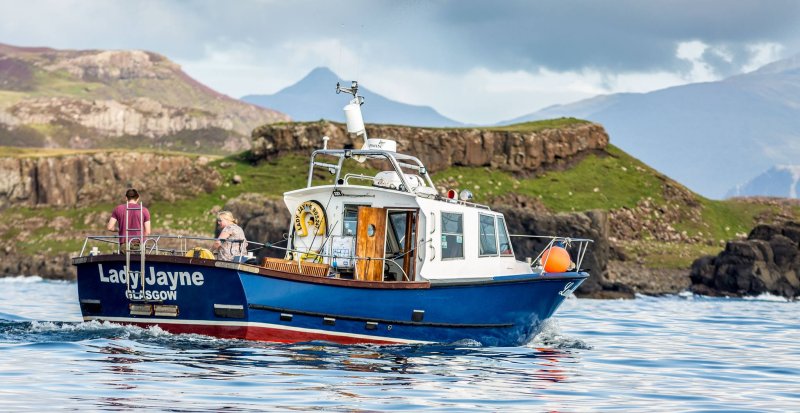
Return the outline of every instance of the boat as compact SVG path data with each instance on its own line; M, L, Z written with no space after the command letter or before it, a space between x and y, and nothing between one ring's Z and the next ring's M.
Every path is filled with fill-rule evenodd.
M397 143L391 139L368 137L361 112L364 99L358 93L357 81L346 87L337 84L336 92L353 95L344 108L348 133L364 139L363 148L328 148L329 138L323 138L322 147L311 152L306 187L284 193L285 205L294 214L283 243L261 243L248 241L251 248L280 251L279 258L254 259L251 252L232 261L216 260L204 247L216 239L164 234L145 237L88 236L78 257L74 258L82 319L160 328L171 333L195 333L218 337L289 343L318 341L345 344L397 344L469 342L487 346L517 346L529 343L560 305L590 274L580 266L592 240L565 237L509 234L504 215L474 201L470 190L438 192L426 167L417 157L397 152ZM518 236L539 237L543 246L537 257L517 258L511 240Z

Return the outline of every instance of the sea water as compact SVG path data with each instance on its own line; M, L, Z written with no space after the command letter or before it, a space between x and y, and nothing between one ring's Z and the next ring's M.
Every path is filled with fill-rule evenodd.
M448 345L395 346L344 346L316 343L290 345L218 339L199 335L171 335L156 328L144 329L97 322L81 323L75 283L48 281L35 277L0 278L0 411L100 410L197 411L306 411L313 410L384 411L388 410L427 411L800 411L800 303L767 297L753 300L705 298L690 295L610 301L569 298L540 335L529 346L506 348L479 347L467 341Z

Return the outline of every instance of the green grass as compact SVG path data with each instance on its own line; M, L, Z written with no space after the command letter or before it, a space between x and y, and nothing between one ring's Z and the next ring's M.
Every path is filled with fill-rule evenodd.
M304 157L294 156L285 156L273 162L264 162L253 166L244 155L237 155L216 160L211 163L223 176L223 184L211 193L203 193L194 198L172 202L157 201L148 206L152 213L154 233L156 228L180 228L209 235L214 232L213 216L208 213L215 206L222 207L227 201L244 193L260 193L276 198L281 197L284 192L305 186L307 175L307 161ZM237 185L231 182L235 175L242 177L242 183Z
M565 212L598 209L608 210L623 207L633 207L643 198L650 198L657 202L663 202L663 177L649 167L615 147L609 145L605 156L590 154L573 168L563 171L553 171L534 178L516 178L509 173L485 168L453 167L433 175L433 179L437 184L452 183L460 183L459 189L469 189L474 193L476 202L490 202L493 198L511 192L532 197L539 198L548 209L555 212Z
M726 240L734 238L738 234L747 234L758 222L760 217L773 217L779 214L779 209L774 206L744 202L740 200L730 200L722 201L699 198L702 206L702 220L698 222L683 222L676 224L676 229L686 231L690 234L697 234L702 232L704 237L719 240ZM795 207L792 212L795 217L800 217L800 208Z
M67 72L62 70L58 71L48 71L36 68L34 72L33 80L35 89L32 95L44 97L57 96L81 98L87 98L92 97L94 92L106 86L98 82L91 82L76 78Z
M12 106L30 95L28 92L11 91L5 90L0 90L0 109L4 109Z
M106 153L120 151L130 151L130 148L118 148L88 149L52 148L33 148L5 146L0 146L0 157L28 158L33 157L37 158L42 157L57 157L80 154L85 154ZM219 156L177 151L160 150L151 148L143 148L141 149L136 149L137 152L154 153L165 155L185 156L193 158L204 156L219 160Z
M622 242L620 246L628 256L642 261L645 266L649 268L660 269L686 269L690 267L693 261L699 257L706 255L717 255L725 246L717 243L707 244L693 244L669 242L652 242L634 241L632 242Z
M536 132L548 129L557 129L579 125L592 123L590 121L569 117L563 117L556 119L551 119L520 123L505 126L485 128L489 130L512 132Z

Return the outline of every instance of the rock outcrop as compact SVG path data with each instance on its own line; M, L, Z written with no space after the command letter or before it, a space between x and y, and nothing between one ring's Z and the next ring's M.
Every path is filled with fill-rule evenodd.
M0 158L0 208L12 206L56 206L63 207L122 200L126 187L132 186L141 189L143 201L158 200L173 201L212 191L221 184L222 178L216 170L207 165L208 159L203 157L170 156L151 153L125 152L82 154L33 158L19 157Z
M602 126L590 123L580 123L572 126L528 132L501 130L457 128L421 128L387 125L366 126L368 135L396 140L398 152L417 155L430 171L439 171L451 166L485 166L511 172L533 172L574 158L582 153L606 148L609 138ZM306 154L322 146L322 136L331 137L329 148L360 148L363 142L346 131L345 125L326 121L321 122L272 124L261 126L253 131L252 155L257 159L270 159L291 153Z
M87 100L63 97L29 99L18 103L8 109L6 123L12 126L23 124L51 124L67 119L84 127L93 129L98 133L106 136L119 137L127 135L154 138L159 136L175 134L182 131L192 131L214 127L229 130L234 129L234 118L225 115L219 116L208 111L196 110L191 114L184 108L178 108L165 105L151 98L140 97L130 101L102 100Z
M702 257L693 263L691 272L692 290L698 293L709 295L724 295L735 296L756 295L767 293L791 298L800 296L800 240L800 223L789 222L778 225L759 224L751 231L746 240L728 242L724 251L718 255Z

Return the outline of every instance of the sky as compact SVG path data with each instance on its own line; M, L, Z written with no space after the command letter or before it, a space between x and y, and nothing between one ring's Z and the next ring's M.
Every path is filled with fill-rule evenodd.
M800 1L768 0L663 0L429 1L284 1L140 0L119 1L71 0L0 0L0 43L74 49L142 49L157 52L179 63L187 73L216 90L234 97L250 94L271 94L299 80L315 67L327 66L345 80L358 80L363 86L400 102L433 106L444 115L465 123L488 124L524 115L551 105L567 103L601 94L650 91L688 83L716 80L755 69L766 63L800 53Z

